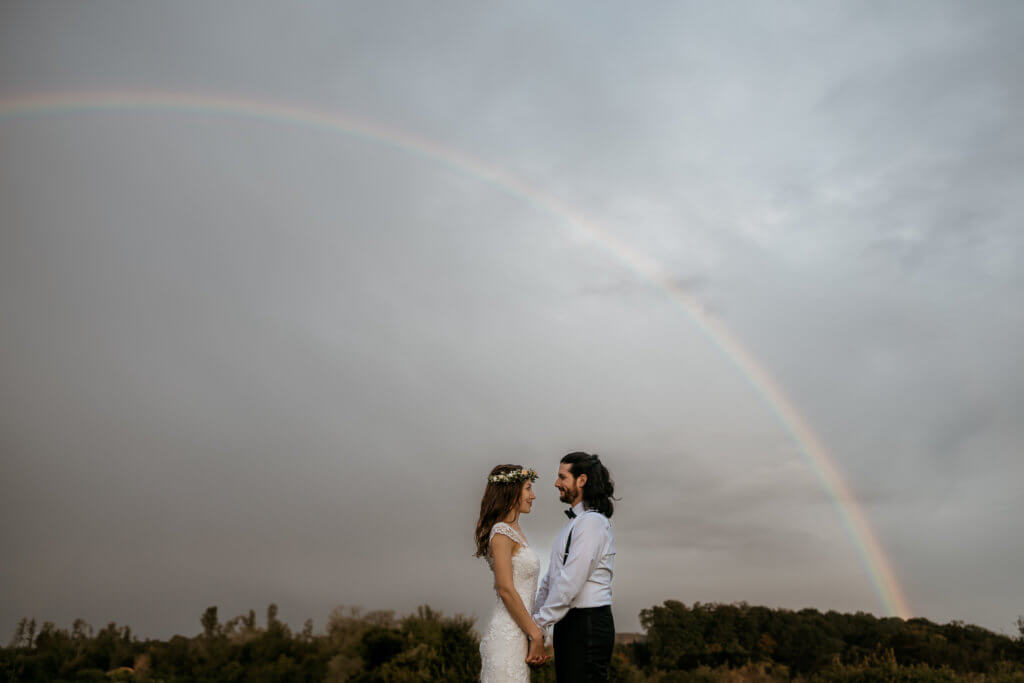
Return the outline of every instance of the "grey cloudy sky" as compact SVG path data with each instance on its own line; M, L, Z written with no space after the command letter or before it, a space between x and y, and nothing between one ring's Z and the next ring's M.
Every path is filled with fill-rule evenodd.
M0 116L0 541L0 637L25 615L67 626L76 617L129 624L140 635L194 634L208 604L227 617L276 601L286 622L323 621L339 603L406 612L421 604L487 619L494 599L486 566L473 558L471 534L486 471L497 462L538 467L540 498L523 525L534 545L547 547L563 520L552 484L559 456L577 448L601 453L618 483L616 613L619 630L637 630L639 610L672 598L881 613L883 608L837 511L770 408L670 297L553 214L441 161L359 137L238 114L116 109ZM33 2L0 3L0 104L29 94L151 90L260 99L379 122L477 158L554 195L669 271L774 375L831 452L885 548L914 613L941 622L958 618L1007 633L1020 613L1024 458L1024 313L1022 5L1013 2L562 3L115 3Z

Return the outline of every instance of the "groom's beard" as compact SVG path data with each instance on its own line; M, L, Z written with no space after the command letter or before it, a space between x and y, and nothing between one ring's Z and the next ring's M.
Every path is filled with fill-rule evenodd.
M576 497L576 492L565 489L560 489L560 501L567 504L572 504Z

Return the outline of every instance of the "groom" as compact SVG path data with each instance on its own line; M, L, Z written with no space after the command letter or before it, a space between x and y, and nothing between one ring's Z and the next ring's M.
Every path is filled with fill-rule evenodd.
M547 638L553 625L554 655L557 680L563 682L590 681L607 681L615 636L614 624L611 610L612 594L611 586L615 553L614 539L609 519L613 513L614 482L597 455L575 452L562 457L555 485L560 493L560 500L572 506L566 513L569 519L554 543L548 570L539 587L533 618Z

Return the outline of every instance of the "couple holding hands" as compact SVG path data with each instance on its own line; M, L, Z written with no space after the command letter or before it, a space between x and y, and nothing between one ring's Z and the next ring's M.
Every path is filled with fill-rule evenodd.
M598 456L576 451L561 458L555 485L561 501L571 506L565 513L569 519L552 546L548 570L539 583L541 562L537 553L531 548L519 523L520 515L530 513L534 499L533 483L538 477L535 470L516 465L498 465L491 470L483 496L475 536L477 557L485 557L493 574L498 603L480 645L483 683L519 683L530 680L530 664L545 664L549 658L545 646L553 641L556 676L558 681L607 681L615 634L611 605L615 544L609 519L613 513L614 483Z

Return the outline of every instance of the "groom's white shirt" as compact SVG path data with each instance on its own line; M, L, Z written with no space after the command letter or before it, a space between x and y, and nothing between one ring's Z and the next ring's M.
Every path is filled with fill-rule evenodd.
M615 552L614 540L609 519L601 513L594 511L584 511L583 504L579 503L572 507L577 516L565 525L554 542L547 572L541 582L535 604L534 619L548 637L552 627L565 616L570 608L595 607L612 604L612 581ZM568 558L563 562L565 547L570 529L572 537Z

